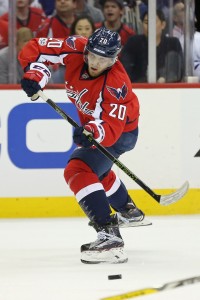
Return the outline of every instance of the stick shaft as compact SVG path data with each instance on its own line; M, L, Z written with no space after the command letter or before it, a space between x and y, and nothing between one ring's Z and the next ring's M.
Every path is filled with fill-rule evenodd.
M153 198L159 203L160 201L161 196L156 194L153 190L152 190L141 180L128 168L121 162L117 159L105 148L89 135L88 138L96 147L99 151L100 151L115 164L133 180L144 190ZM62 118L66 120L74 127L79 127L79 125L68 115L53 101L45 96L42 91L39 91L38 93L40 97L50 105Z
M196 276L196 277L187 278L182 280L172 281L174 282L169 282L160 287L154 288L155 287L141 289L139 290L132 291L122 294L114 296L103 298L100 300L121 300L133 298L140 296L142 296L155 293L169 290L184 286L193 284L198 283L200 282L200 276Z

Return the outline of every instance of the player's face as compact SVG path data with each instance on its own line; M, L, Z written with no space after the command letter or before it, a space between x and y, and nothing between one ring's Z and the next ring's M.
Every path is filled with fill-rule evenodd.
M93 32L93 30L92 26L88 20L86 19L82 19L78 21L75 28L75 34L83 36L88 38Z
M103 11L105 19L106 20L109 22L114 22L118 20L121 20L122 14L123 16L123 9L120 8L118 4L111 0L112 1L106 1L106 3L105 3Z
M98 76L108 68L112 66L114 62L115 59L111 58L104 57L93 53L92 52L88 52L88 70L91 77L96 77Z

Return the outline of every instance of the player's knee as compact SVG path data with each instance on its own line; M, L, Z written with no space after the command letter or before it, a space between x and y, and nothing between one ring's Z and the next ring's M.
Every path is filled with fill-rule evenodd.
M75 160L71 160L67 165L64 171L64 176L65 180L67 183L68 185L70 180L76 173L77 171L77 161Z
M64 171L64 177L68 185L75 195L82 189L88 186L92 183L94 183L98 182L98 178L96 174L92 171L90 167L82 161L78 159L74 159L69 162Z
M70 185L70 180L71 182L73 178L79 174L87 172L91 172L91 170L85 163L78 159L72 159L67 165L64 171L64 177L66 182Z

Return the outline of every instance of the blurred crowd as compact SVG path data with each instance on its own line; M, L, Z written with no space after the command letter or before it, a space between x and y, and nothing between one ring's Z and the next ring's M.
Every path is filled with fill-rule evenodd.
M148 15L148 0L49 0L16 0L16 56L28 41L34 37L38 38L42 37L55 38L66 38L70 35L81 35L88 38L97 28L104 26L112 31L116 31L120 34L122 43L122 49L119 58L127 72L132 82L148 82L148 28L149 24ZM157 0L156 21L156 79L158 83L173 82L185 82L184 66L185 62L184 58L185 44L185 5L184 1L178 0ZM9 41L8 37L9 27L9 0L0 0L0 84L5 84L9 83ZM191 57L193 65L192 76L200 77L200 26L199 22L200 16L200 1L196 1L194 6L195 10L191 12L191 25L194 29L192 33L193 43ZM57 65L51 68L52 76L51 83L64 83L64 74L65 70L63 66ZM17 61L17 83L20 83L23 71Z

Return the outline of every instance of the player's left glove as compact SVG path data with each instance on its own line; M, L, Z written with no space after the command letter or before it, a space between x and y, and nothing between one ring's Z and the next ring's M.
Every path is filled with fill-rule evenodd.
M40 63L31 63L29 67L28 71L25 72L23 77L21 81L21 85L23 89L26 93L28 97L32 97L35 93L36 95L39 90L43 89L48 82L51 77L51 74L49 70L44 64ZM33 99L36 100L37 98Z
M105 132L103 127L102 125L95 122L96 121L91 121L84 126L75 128L73 136L73 140L75 144L82 146L86 148L90 148L93 144L89 141L87 136L90 135L99 143L101 143L103 140L105 136Z

